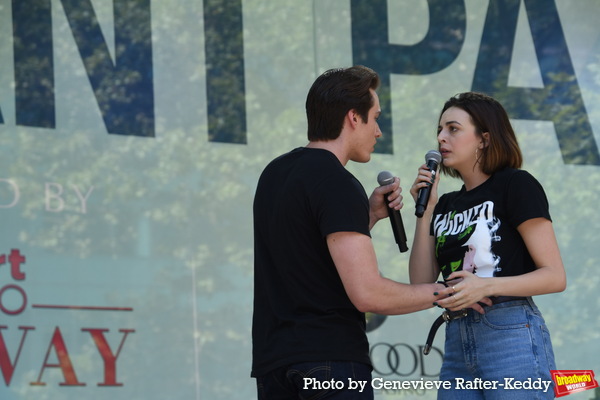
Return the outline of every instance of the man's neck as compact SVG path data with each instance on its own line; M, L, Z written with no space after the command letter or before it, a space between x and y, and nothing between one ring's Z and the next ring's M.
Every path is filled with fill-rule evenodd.
M346 156L342 146L341 142L337 140L331 140L329 141L311 141L304 147L308 148L312 148L328 150L336 156L342 165L346 165L348 161L348 157Z

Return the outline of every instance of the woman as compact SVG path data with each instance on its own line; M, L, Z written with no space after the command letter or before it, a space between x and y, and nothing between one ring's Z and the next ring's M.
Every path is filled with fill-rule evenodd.
M467 92L452 97L445 104L439 117L438 144L442 157L441 172L464 181L461 190L445 194L437 201L438 180L423 164L410 191L416 201L419 190L433 183L430 198L424 216L418 219L409 265L411 283L435 282L441 272L448 288L443 291L448 297L433 304L454 312L464 310L446 326L445 355L439 379L453 382L451 390L439 390L438 399L522 399L553 398L550 370L556 369L549 334L542 316L530 296L563 291L566 286L565 272L550 218L548 203L543 188L528 172L521 170L522 155L507 114L500 103L485 94ZM511 382L540 382L540 390L528 389L516 390ZM478 303L484 307L484 314L472 310Z

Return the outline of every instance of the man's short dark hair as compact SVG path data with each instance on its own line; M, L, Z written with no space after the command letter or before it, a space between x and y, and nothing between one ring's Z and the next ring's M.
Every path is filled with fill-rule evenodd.
M327 70L316 79L309 91L306 102L306 109L308 124L308 141L326 141L336 139L341 132L345 116L349 110L355 110L364 122L368 122L368 113L374 102L370 89L377 89L380 82L378 74L370 68L360 65L347 68L339 68Z

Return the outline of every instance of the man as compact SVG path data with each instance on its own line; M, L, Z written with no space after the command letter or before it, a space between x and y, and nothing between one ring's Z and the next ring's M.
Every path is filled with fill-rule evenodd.
M402 203L398 178L392 184L376 188L369 199L361 183L344 167L350 161L365 163L369 161L378 137L382 135L376 120L381 112L376 90L379 84L379 76L372 70L361 65L349 68L325 71L313 84L306 99L309 144L274 159L264 170L259 180L254 201L255 275L253 327L253 355L252 376L257 377L258 399L305 399L318 394L327 399L373 398L368 342L365 331L365 312L384 314L403 314L429 308L442 294L444 286L440 284L407 285L384 278L380 275L369 231L377 221L388 216L385 194L389 193L390 208L401 209ZM367 382L362 388L351 388L351 382Z

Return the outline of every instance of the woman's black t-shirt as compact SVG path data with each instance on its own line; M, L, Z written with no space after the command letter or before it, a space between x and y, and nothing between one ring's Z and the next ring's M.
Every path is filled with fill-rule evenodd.
M520 224L527 220L540 217L551 220L547 198L541 185L532 175L523 170L507 168L494 174L480 186L468 191L464 187L459 191L448 193L441 196L434 210L430 233L435 237L435 254L444 279L453 272L459 270L468 270L482 277L522 275L535 269L534 263L517 229Z

